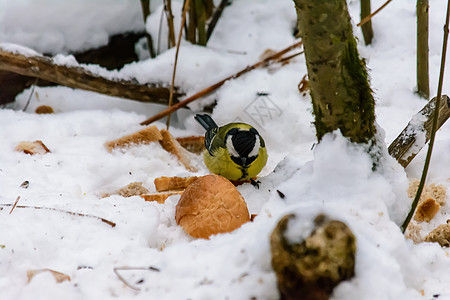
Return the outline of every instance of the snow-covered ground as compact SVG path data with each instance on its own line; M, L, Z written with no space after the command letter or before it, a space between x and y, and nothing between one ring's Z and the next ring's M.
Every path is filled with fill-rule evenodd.
M96 219L66 214L58 211L17 208L10 214L9 206L0 210L0 299L278 299L276 279L271 267L269 236L278 220L287 213L294 212L301 218L290 231L301 235L310 220L321 212L347 223L357 237L356 277L334 289L333 299L450 299L450 252L435 243L414 244L405 239L399 228L408 211L411 202L406 193L409 181L421 175L426 147L405 170L387 155L379 171L374 173L370 159L363 148L350 144L338 133L328 135L316 146L310 97L298 92L297 85L306 73L304 56L297 56L287 65L255 70L226 84L209 96L191 105L196 111L206 104L217 101L213 116L219 124L239 120L250 123L259 129L267 144L269 159L258 190L248 184L238 187L255 219L232 233L214 236L209 240L193 240L175 223L174 212L179 196L172 196L163 204L146 202L139 197L101 196L137 180L154 192L153 179L162 176L183 176L208 174L204 166L197 174L189 172L157 144L137 146L125 151L107 152L103 143L142 129L139 123L163 108L62 87L37 88L24 91L11 107L0 109L0 204L12 204L20 195L19 205L48 207L102 217L117 223L114 228ZM285 0L235 0L224 12L206 48L182 43L175 83L190 95L256 62L266 49L280 50L295 42L292 34L296 19L293 1ZM124 0L67 1L55 0L0 0L0 42L21 44L42 53L66 53L104 44L108 35L124 31L145 29L138 1ZM377 121L388 145L427 102L415 95L415 1L398 0L391 3L372 20L375 36L372 46L365 46L359 29L354 29L359 41L360 55L366 59L376 100ZM116 74L125 78L134 77L140 82L153 81L170 82L175 51L171 49L156 57L126 66ZM446 5L445 1L430 1L430 94L436 95ZM429 183L443 184L450 193L450 125L445 123L438 133L428 178ZM202 135L203 131L186 109L177 113L171 132L176 136ZM20 141L42 140L52 152L47 154L31 156L13 150ZM69 275L72 281L57 283L49 272L38 274L28 284L26 271L47 268ZM147 22L147 29L156 36L160 20L160 1L152 1L152 14ZM448 203L429 224L424 225L422 234L445 222L450 208ZM49 115L38 115L33 112L38 105L51 105L57 113ZM354 23L359 22L359 1L348 1ZM125 286L114 272L116 267L130 267L119 274L139 290ZM450 94L450 76L447 65L443 92ZM372 8L378 8L384 1L372 0ZM160 271L133 269L154 267ZM28 188L20 187L23 181L29 181ZM277 189L287 196L280 199ZM154 123L164 129L165 122ZM31 99L26 111L21 111Z

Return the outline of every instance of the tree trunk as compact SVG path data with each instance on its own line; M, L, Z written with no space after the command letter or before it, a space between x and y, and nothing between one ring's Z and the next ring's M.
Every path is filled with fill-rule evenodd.
M373 38L373 32L372 25L371 21L369 21L364 24L361 27L364 38L365 44L367 45L371 44L371 42ZM369 15L370 15L371 11L371 4L370 0L361 0L361 20L362 20Z
M327 1L305 0L294 0L297 10L299 32L303 41L310 86L310 90L315 118L316 135L319 141L327 133L340 129L344 136L357 143L367 143L372 140L376 132L374 122L375 118L374 111L374 101L368 79L365 64L359 57L345 0Z
M429 58L428 51L429 53L428 44L428 16L429 0L418 0L416 8L417 14L417 93L422 97L428 99L429 97Z

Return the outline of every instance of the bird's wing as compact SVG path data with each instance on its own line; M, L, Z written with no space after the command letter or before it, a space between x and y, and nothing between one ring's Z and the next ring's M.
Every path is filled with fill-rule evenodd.
M211 156L213 156L213 153L217 151L220 148L225 148L225 144L224 140L222 136L218 134L218 128L214 128L214 129L207 131L205 137L205 144L206 148Z

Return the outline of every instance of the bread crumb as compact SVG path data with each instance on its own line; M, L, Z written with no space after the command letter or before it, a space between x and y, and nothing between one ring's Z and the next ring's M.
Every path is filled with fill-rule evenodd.
M432 231L425 237L424 241L427 242L435 242L439 243L441 247L449 247L450 245L450 224L444 224L440 225Z
M156 126L149 126L137 132L106 143L107 150L110 152L116 148L125 148L130 146L134 144L148 144L152 142L160 141L162 139L162 135Z
M112 195L119 195L123 197L128 197L141 195L149 193L148 189L144 187L142 182L132 182L126 186L121 188L112 194L106 193L102 195L102 198L108 197Z
M35 113L40 114L50 114L54 113L54 111L52 107L47 105L41 105L36 108Z
M51 152L41 140L37 140L33 142L29 142L25 141L21 142L15 147L15 151L23 152L31 155L40 154L42 155Z
M435 200L433 198L429 198L427 199L422 201L418 204L415 215L414 216L414 220L418 221L419 222L430 222L438 212L440 208L440 204Z
M160 132L163 138L159 141L162 147L168 152L175 155L180 162L184 165L186 169L192 172L197 172L198 170L190 164L191 160L190 156L192 155L192 154L182 147L178 142L170 133L168 130L162 129Z
M145 201L155 201L162 204L163 202L164 204L168 197L175 195L180 195L184 192L180 191L168 191L168 192L140 195Z
M441 206L445 205L446 201L446 188L442 185L430 184L424 186L418 205L416 212L414 216L414 220L421 222L430 222L438 212ZM417 192L420 180L415 180L411 181L407 192L409 198L414 198Z
M191 137L186 137L176 138L176 139L181 146L190 152L197 154L198 154L202 153L205 149L205 137L203 136L189 136Z
M158 192L171 191L183 190L190 184L198 178L198 177L193 176L189 177L166 177L162 176L164 177L159 177L154 180L155 187Z
M410 239L416 244L422 243L423 242L423 238L421 234L420 233L422 226L419 224L412 222L410 222L406 230L405 234L405 238Z

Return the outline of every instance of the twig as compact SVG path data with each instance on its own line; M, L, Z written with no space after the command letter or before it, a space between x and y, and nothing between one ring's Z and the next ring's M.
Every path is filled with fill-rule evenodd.
M175 81L176 72L178 57L182 34L183 28L186 20L186 16L187 10L189 6L190 0L186 0L183 10L182 19L179 32L178 39L176 47L175 58L172 77L169 98L169 105L168 103L169 108L172 106L173 102L174 87ZM171 114L170 113L168 114L166 126L167 124L167 130L169 129L170 123L170 118Z
M439 114L439 110L442 92L443 81L445 65L447 46L449 31L450 0L447 3L446 22L444 26L444 32L442 52L441 59L440 71L435 111L429 145L421 178L415 198L411 206L411 209L408 215L401 228L403 233L404 233L414 213L418 203L425 184L431 158L432 151L435 139L435 137L438 125Z
M171 3L172 0L164 0L164 9L166 16L168 24L169 37L168 44L168 48L175 46L175 36L173 20L174 16L173 18Z
M224 84L228 80L237 78L242 75L254 69L259 67L266 66L273 61L275 61L288 52L302 45L301 40L292 45L252 65L245 68L237 73L222 80L206 88L186 99L172 106L148 119L140 123L142 125L147 125L152 123L185 106L197 99L202 97L210 93Z
M25 105L22 111L25 112L27 109L31 101L35 88L36 84L38 80L36 77L35 79L31 89L29 96Z
M385 3L372 13L367 16L360 21L357 25L357 26L361 26L370 21L372 18L374 16L385 7L393 0L389 0L385 2Z
M276 62L280 63L283 63L290 60L291 59L304 53L304 51L300 51L300 52L290 55L286 57L282 57Z
M20 199L20 197L19 195L16 199L15 203L14 204L9 213L10 214L11 214L16 206Z
M136 291L140 291L141 289L132 285L124 278L120 275L118 271L127 270L137 270L148 271L159 272L161 271L157 268L151 266L149 267L115 267L113 270L116 275L119 279L121 281L128 287Z
M141 5L143 16L145 26L147 18L150 14L150 0L141 0ZM153 45L153 41L152 37L149 32L146 31L145 35L146 37L149 53L151 58L154 58L156 55Z
M222 14L224 9L227 5L229 1L230 0L222 0L218 7L217 8L214 12L211 18L211 20L208 26L207 31L207 36L206 34L207 42L211 36L214 29L217 24L218 21Z
M111 227L115 227L116 223L113 222L97 216L79 213L64 210L60 209L47 207L33 206L23 206L19 205L14 207L19 208L34 209L38 210L42 209L43 210L49 210L54 211L61 212L72 215L84 217L94 218L100 220L105 223L111 226ZM0 204L0 206L7 207L15 206L12 204Z

